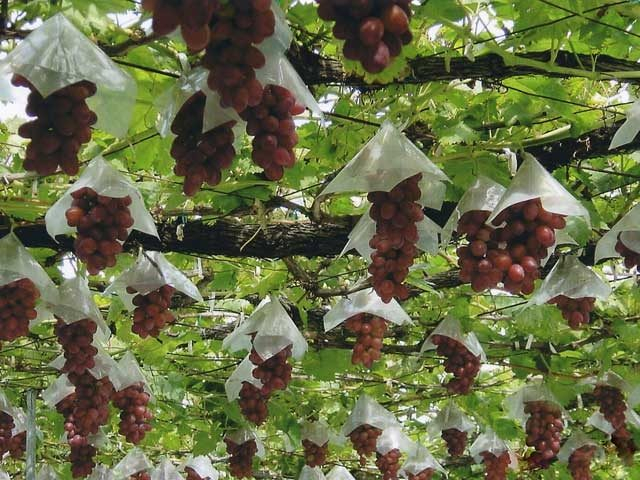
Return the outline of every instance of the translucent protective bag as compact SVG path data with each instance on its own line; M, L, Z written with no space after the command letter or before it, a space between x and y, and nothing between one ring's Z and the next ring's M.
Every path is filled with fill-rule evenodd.
M251 384L260 389L263 385L262 381L254 377L252 373L256 366L249 360L249 355L247 355L232 373L226 381L225 384L225 390L229 403L239 399L239 394L243 383L246 382Z
M400 425L394 415L383 407L372 398L365 394L362 394L357 401L352 411L346 421L341 430L341 434L346 437L358 427L366 424L375 427L384 431L387 428Z
M476 424L452 401L448 401L444 408L440 410L433 421L428 424L427 431L432 438L440 437L441 431L448 429L455 429L461 432L470 432L476 429Z
M518 467L518 462L516 454L511 449L507 443L499 437L497 435L493 430L488 428L485 432L479 435L470 447L469 451L476 463L480 464L484 462L484 460L481 453L486 451L491 453L497 457L507 451L510 459L509 468L515 471Z
M49 465L45 463L36 474L36 480L58 480L59 477L56 471ZM2 475L0 475L0 480L3 480ZM6 479L9 480L9 476L7 475Z
M563 417L568 417L560 403L546 385L540 383L535 384L526 385L516 392L506 397L504 401L505 409L509 417L520 423L524 429L530 415L525 413L525 404L529 402L544 401L557 405L561 410Z
M409 474L416 475L430 468L440 472L446 476L447 472L442 466L433 456L426 447L417 443L413 443L408 453L408 457L401 467L400 473L404 478L408 478Z
M611 288L598 275L585 265L575 256L568 255L560 258L551 270L538 289L534 293L526 306L546 304L551 298L561 295L576 299L586 297L593 297L600 300L606 300L611 293Z
M107 377L114 380L118 375L118 365L108 353L104 349L101 345L101 340L94 336L94 340L92 344L98 351L94 359L95 366L87 370L98 380ZM48 364L48 366L57 370L61 371L65 364L66 360L63 354L61 354Z
M41 395L45 404L53 410L59 402L71 394L75 392L75 387L69 380L67 374L61 375L44 390Z
M481 361L486 361L486 355L479 341L474 333L470 332L466 335L462 333L462 328L460 323L457 319L450 315L448 315L434 330L425 341L422 346L420 352L422 353L428 350L432 350L437 348L432 339L433 335L438 335L451 338L461 343L473 354L480 357Z
M413 442L409 438L403 431L401 425L396 425L384 429L382 433L378 438L376 442L376 449L377 453L384 455L388 453L392 450L397 449L404 453L410 452L413 446Z
M325 476L322 471L319 467L309 467L308 465L304 465L298 478L298 480L325 480Z
M293 39L293 34L286 19L286 15L280 6L278 0L272 0L271 8L274 14L276 20L274 34L264 39L262 43L258 46L260 49L265 48L276 50L285 51L289 49Z
M180 474L178 470L169 459L163 458L160 462L158 466L151 474L151 480L184 480L184 477Z
M597 448L594 458L601 460L604 458L604 452L597 442L586 435L583 431L574 429L571 435L562 446L557 455L558 460L562 463L568 463L571 454L576 450L584 446L591 445Z
M135 309L131 299L137 294L130 294L126 292L127 287L134 287L140 295L145 295L166 285L170 286L199 302L204 301L196 285L191 282L184 274L167 260L162 253L141 251L135 263L127 269L104 291L104 295L115 294L122 300L126 308L130 311Z
M12 417L14 422L14 426L12 430L12 435L14 436L25 431L26 431L26 426L27 420L25 412L19 407L12 405L2 390L0 388L0 412L4 412Z
M301 440L308 440L318 446L322 446L328 443L330 439L330 429L327 423L323 420L312 422L306 421L301 421Z
M11 480L9 476L5 471L1 470L0 471L0 480ZM40 477L36 477L36 480L48 480L47 477L40 479ZM55 477L50 480L57 480L57 477Z
M114 480L124 480L137 473L142 472L148 472L154 467L151 463L140 449L136 447L131 450L113 469L113 474Z
M338 302L324 317L324 324L325 332L334 328L356 314L365 313L377 316L397 325L412 324L412 320L397 301L393 299L388 303L384 303L373 289L362 290L341 298Z
M153 401L153 396L147 379L135 357L131 352L127 352L120 360L114 373L110 377L114 387L115 391L120 391L128 387L138 383L142 383L145 392L149 394Z
M75 232L77 228L68 226L65 214L66 210L70 208L72 203L71 193L85 187L91 188L100 195L116 198L131 197L132 202L129 207L134 223L128 230L130 233L134 229L152 236L159 238L155 223L146 208L142 196L136 187L121 173L114 168L101 156L96 156L87 166L78 179L46 213L45 218L47 232L54 239L59 235L70 234Z
M340 465L335 465L332 469L326 476L326 480L355 480L352 474L344 467Z
M640 203L636 205L601 238L596 245L595 254L595 261L596 263L603 259L609 258L620 257L620 255L615 249L619 234L622 243L628 248L636 252L640 252Z
M225 437L238 445L242 445L248 441L253 440L256 442L257 451L256 456L260 458L264 458L266 453L264 445L260 438L258 436L255 430L245 428L228 433Z
M99 339L105 340L111 335L110 330L106 324L99 309L93 299L93 295L88 286L88 279L82 275L78 275L75 277L64 281L58 289L58 303L53 307L53 312L56 317L60 318L67 324L71 324L87 318L92 320L97 324L98 330L94 336L94 340Z
M511 183L487 220L487 224L491 223L501 212L512 205L531 199L539 198L544 209L552 213L570 216L580 216L590 225L590 216L585 207L552 176L533 156L525 152L523 155L524 161L513 178Z
M104 465L97 465L87 479L88 480L114 480L113 474L111 469Z
M632 142L640 130L640 100L636 100L627 112L625 121L618 129L614 135L609 146L609 151Z
M137 86L135 80L128 74L119 68L104 52L83 34L62 14L58 13L47 20L17 45L0 64L0 73L10 72L21 75L29 80L44 98L62 88L83 80L89 80L97 86L97 91L94 96L87 99L88 106L96 113L98 120L95 128L105 131L117 137L123 137L127 133L136 99Z
M272 295L263 300L249 317L240 323L233 332L224 339L222 347L232 352L255 349L258 354L263 360L267 360L288 346L292 345L292 356L296 359L301 359L308 347L307 342L276 296ZM251 334L255 334L255 339L251 341Z
M219 476L219 472L214 468L209 458L205 456L190 457L183 465L183 469L188 467L192 469L201 477L205 480L218 480Z

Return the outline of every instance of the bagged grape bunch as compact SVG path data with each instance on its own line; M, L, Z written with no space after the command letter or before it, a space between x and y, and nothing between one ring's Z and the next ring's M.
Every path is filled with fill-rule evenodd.
M333 36L339 40L344 40L343 53L346 59L358 61L368 73L379 73L392 63L393 59L401 53L403 46L409 44L413 38L409 25L412 14L411 0L394 0L383 2L376 0L315 0L318 5L318 15L322 20L335 23L333 27Z
M403 464L401 468L401 473L403 477L409 480L431 480L436 472L440 472L444 477L448 474L442 466L432 455L426 447L417 443L413 443L409 450L407 459Z
M611 292L611 288L594 272L586 266L575 256L562 256L553 267L542 283L540 287L530 299L527 305L541 305L547 303L556 305L571 328L578 329L590 323L590 313L594 308L596 298L603 301L607 299Z
M258 426L262 425L266 420L268 416L267 404L270 396L262 393L263 382L259 379L254 377L253 373L255 366L250 360L248 354L232 373L225 383L225 390L229 403L238 401L241 412L248 421Z
M23 459L26 449L26 437L27 419L25 414L22 409L11 404L2 390L0 390L0 458L8 454L11 458L18 459Z
M229 455L228 463L229 473L237 479L253 477L253 461L254 457L264 458L265 454L264 444L253 430L242 429L230 433L225 436L224 441L226 445L226 450Z
M384 480L397 480L401 466L402 456L411 451L413 447L413 443L402 430L401 426L397 425L384 429L382 434L378 437L376 445L376 465Z
M132 332L143 338L150 336L157 337L164 328L174 322L175 318L170 310L171 300L175 292L180 292L198 302L204 301L198 289L181 271L174 266L159 252L149 252L141 251L135 263L121 274L105 291L104 295L115 294L122 300L126 309L133 312Z
M453 457L457 457L462 456L467 445L468 433L474 431L476 427L475 423L453 402L449 401L444 408L440 410L434 420L428 426L428 431L431 437L435 438L439 436L445 441L449 455Z
M591 480L592 478L590 467L593 460L600 460L604 459L604 452L597 442L589 437L583 431L574 429L571 435L563 445L558 454L558 460L562 463L566 463L573 480Z
M607 258L622 257L625 267L629 269L636 267L640 264L640 204L637 204L604 235L597 243L595 253L595 263Z
M75 233L74 251L77 257L85 264L90 275L95 275L106 268L115 266L117 255L122 252L123 244L134 229L152 236L159 238L154 221L146 209L142 196L132 183L122 174L115 170L103 157L99 156L92 160L79 178L47 212L45 218L47 231L54 240L59 235Z
M151 476L151 480L184 480L184 478L179 472L175 465L167 458L162 458L159 463L157 467L153 470Z
M42 175L52 174L59 168L68 175L76 175L79 169L78 154L82 146L90 141L93 127L118 137L124 137L127 132L136 98L136 84L132 77L119 68L109 57L70 23L60 12L47 20L17 45L0 64L0 74L13 73L12 83L16 86L30 88L26 113L34 119L20 126L18 134L30 141L27 147L24 168Z
M148 460L143 451L138 448L134 448L127 453L127 454L113 469L113 480L151 480L151 474L153 467L152 463Z
M477 338L473 332L463 334L460 322L452 316L447 316L428 337L421 347L421 352L435 349L438 355L445 357L444 365L445 372L453 374L453 378L443 384L450 393L466 395L471 391L482 362L486 361L486 356Z
M363 394L359 398L341 430L342 435L349 438L352 442L353 446L360 458L360 464L365 466L367 457L369 457L377 451L377 441L385 429L400 426L392 413L388 411L373 399L367 395Z
M214 468L209 458L205 456L189 457L185 462L182 469L185 475L185 480L218 480L219 476L219 472Z
M556 459L561 446L561 437L564 427L563 418L566 414L560 404L546 385L542 384L534 384L525 386L505 399L505 407L510 417L521 423L526 433L525 444L535 450L526 458L530 468L547 469Z
M319 467L311 467L307 465L304 465L297 480L326 480L326 478L322 471Z
M330 433L329 427L323 419L315 422L303 421L301 424L301 436L304 453L305 464L311 468L318 467L322 467L326 462L329 447Z
M381 358L384 336L390 324L401 325L412 325L411 319L395 299L385 304L373 289L366 289L354 293L341 299L324 317L324 325L325 331L329 331L340 324L351 334L355 335L356 339L352 356L352 365L361 364L367 368L371 368L374 362Z
M335 465L326 476L326 480L356 480L346 468L340 465Z
M486 480L506 480L508 469L516 471L518 467L517 457L505 441L498 437L493 430L487 429L485 432L479 435L469 449L470 454L478 464L484 463Z
M512 180L510 185L486 221L493 229L485 232L470 245L468 252L475 261L491 260L492 268L489 278L480 286L491 288L500 283L506 291L515 294L529 294L533 292L535 279L540 278L540 268L554 250L558 239L556 235L565 228L567 217L581 217L589 224L589 212L532 156L524 153L525 159ZM499 282L494 282L498 276L496 270L500 271L501 278ZM484 240L488 232L489 238Z
M86 480L114 480L113 472L110 468L102 464L98 464L94 469L90 476Z
M38 471L36 475L36 480L59 480L59 477L54 469L49 465L45 463ZM1 474L0 475L0 480L5 480ZM9 480L9 477L7 475L6 480Z
M57 301L57 288L40 265L36 261L13 233L9 233L0 240L0 341L11 341L27 335L30 329L41 321L50 317L50 310Z
M403 283L407 276L419 249L432 254L438 250L438 235L441 229L423 214L422 206L440 210L446 188L447 176L428 159L422 151L389 122L385 121L377 133L325 188L318 199L330 194L352 192L367 192L371 207L354 228L343 253L353 248L365 257L371 257L369 271L373 287L386 304L393 298L406 299L409 293L407 286Z

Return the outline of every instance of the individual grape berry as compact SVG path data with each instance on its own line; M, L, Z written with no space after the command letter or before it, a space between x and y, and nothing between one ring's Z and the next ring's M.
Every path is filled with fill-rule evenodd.
M177 161L173 171L177 176L184 177L183 190L187 196L194 196L201 188L203 183L213 186L218 185L222 178L222 171L230 167L236 154L234 145L235 136L233 131L236 121L231 121L220 125L215 128L203 133L203 118L206 100L206 96L202 91L198 91L184 103L172 122L171 129L176 136L173 141L170 154Z
M253 348L249 358L256 367L252 372L254 377L262 382L261 394L267 398L276 390L285 390L291 380L292 368L288 361L292 354L292 345L289 345L275 355L264 361Z
M568 466L573 480L591 480L592 478L590 467L591 462L597 448L593 445L585 445L573 451L568 460Z
M457 457L462 455L465 449L467 442L468 433L465 431L461 431L455 428L450 428L442 430L441 435L447 446L448 451L449 455L453 457Z
M382 434L382 430L367 424L363 424L352 431L349 435L349 437L356 451L360 457L360 465L366 465L366 458L372 455L376 450L376 445L378 437Z
M229 459L229 470L231 475L237 479L253 477L253 470L252 465L253 459L257 452L257 446L256 441L252 439L240 444L238 444L225 437L224 441L226 445L227 452L231 455Z
M203 477L198 474L195 470L190 467L185 467L186 479L187 480L210 480L210 477Z
M149 336L158 337L160 333L166 326L175 322L175 318L169 309L171 304L171 300L175 292L175 288L169 285L165 285L145 295L139 294L135 295L132 301L134 306L132 332L137 334L142 338L146 338ZM127 293L133 294L138 292L132 287L127 287Z
M377 452L376 465L383 476L383 480L398 480L398 472L401 465L400 463L401 453L399 449L393 449L383 455Z
M640 253L636 252L625 245L622 241L619 234L615 247L616 252L620 254L622 257L626 268L631 269L635 266L638 266L640 263Z
M593 394L599 405L599 410L607 421L611 424L613 431L611 437L620 457L627 460L637 451L637 447L629 431L626 427L626 415L627 405L625 401L623 392L619 388L609 385L597 385L594 390Z
M557 305L557 307L561 310L563 318L568 321L569 324L572 329L579 329L581 326L589 324L590 320L590 312L594 310L595 298L593 297L571 298L563 295L559 295L549 300L548 303Z
M383 339L387 329L388 325L386 320L377 316L365 313L359 313L347 319L344 324L345 328L356 335L356 343L353 348L352 359L352 364L361 364L367 368L371 368L374 361L378 360L381 356L381 352L383 345Z
M139 444L144 438L146 434L153 427L148 423L152 420L153 415L148 406L150 399L150 395L145 391L143 383L136 383L125 388L117 392L113 392L111 399L115 407L121 411L120 415L119 432L122 435L131 443L135 445Z
M93 446L87 443L86 444L77 446L72 445L69 457L69 460L71 464L72 478L81 478L89 476L93 471L96 465L94 460L98 450Z
M258 426L262 425L268 416L267 403L269 397L262 394L260 389L252 384L247 382L243 382L239 395L239 405L244 418Z
M328 451L328 441L322 445L318 445L312 441L308 439L303 439L302 443L304 450L305 464L312 468L315 467L320 467L325 464Z
M455 394L468 394L480 369L481 364L480 357L475 355L462 343L450 337L435 334L431 338L432 342L437 348L436 350L437 354L445 357L445 372L454 374L454 378L450 380L445 385L448 391Z
M414 474L408 473L407 476L408 480L431 480L435 472L435 469L431 468L427 468L416 474Z
M535 451L531 453L527 460L531 468L547 468L556 460L556 456L560 448L561 436L564 426L560 408L556 405L547 401L530 401L525 403L524 412L530 415L527 420L525 428L527 436L525 445L534 447Z
M86 264L89 274L94 275L108 267L113 267L116 263L116 255L122 251L122 244L128 237L130 228L135 224L129 208L132 202L131 197L115 198L99 195L92 189L88 187L83 187L71 193L72 201L71 207L66 211L67 224L71 227L77 227L77 236L73 246L77 257Z
M508 451L503 452L497 456L491 452L487 451L484 451L479 454L482 456L485 469L485 480L506 480L507 476L507 471L511 461L511 459Z
M62 369L63 372L70 373L82 374L95 366L94 358L97 354L97 348L92 345L93 341L93 337L97 330L97 325L92 319L84 319L67 325L62 319L58 318L54 331L63 350L63 354L66 361Z
M409 292L407 287L403 283L415 258L419 254L416 245L418 238L418 232L416 224L424 218L422 207L417 202L421 197L419 183L423 174L417 174L400 182L389 192L376 191L368 193L368 199L372 204L369 214L376 223L376 232L368 245L375 250L371 255L371 263L368 270L372 278L373 287L384 303L388 303L395 297L402 300L408 298Z
M12 341L20 337L28 335L29 329L29 322L37 318L36 303L40 295L39 290L32 281L27 278L23 278L6 284L0 287L0 341Z
M44 99L31 82L19 75L13 75L12 85L30 88L31 92L28 97L26 113L36 118L20 126L18 132L21 137L30 139L26 152L24 167L26 171L34 171L40 175L50 175L56 172L59 166L67 175L77 175L79 168L78 153L82 145L89 142L92 135L91 128L97 121L97 116L88 107L86 99L96 94L96 85L88 81L81 81L57 90Z

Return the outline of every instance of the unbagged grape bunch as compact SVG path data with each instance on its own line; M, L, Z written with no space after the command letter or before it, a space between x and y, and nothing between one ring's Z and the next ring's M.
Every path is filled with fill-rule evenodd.
M239 479L244 478L249 478L253 477L252 461L257 451L257 446L256 441L252 439L240 444L238 444L227 438L224 439L227 452L231 455L229 459L229 471L232 476Z
M70 373L82 374L95 366L94 358L97 353L97 349L92 345L93 337L97 330L97 325L92 319L84 319L67 325L62 319L58 319L54 329L58 342L62 346L65 363L62 369L63 372Z
M619 234L615 247L616 252L620 254L623 258L625 267L629 269L640 264L640 253L633 250L626 246L622 241Z
M146 472L139 472L129 477L129 480L151 480L151 476L150 473ZM188 477L187 480L194 480L192 479Z
M147 432L151 430L150 422L154 416L148 407L150 399L150 395L145 391L143 383L136 383L117 392L113 392L111 399L115 407L121 411L120 415L119 432L122 435L131 443L135 445L139 444L144 438Z
M457 394L468 394L481 367L480 357L473 354L464 344L453 338L447 336L435 334L431 337L431 341L437 348L437 354L445 357L445 371L454 375L454 378L445 384L448 391Z
M175 292L175 288L169 285L165 285L146 294L138 294L133 298L132 302L135 307L133 315L133 320L132 331L142 338L147 338L148 336L157 337L166 326L175 322L175 318L169 309L171 304L171 300ZM132 287L127 287L127 293L132 294L137 293L136 289Z
M465 449L467 443L467 439L468 435L466 431L461 431L455 428L448 428L441 431L441 436L447 445L448 452L450 456L455 457L461 456Z
M590 321L590 312L594 309L595 299L594 297L571 298L563 295L559 295L549 300L548 303L557 305L557 307L561 310L563 318L568 321L571 328L578 329L582 326L588 324Z
M507 470L510 464L511 459L508 451L503 452L497 456L493 453L488 451L483 451L481 454L485 468L485 480L506 480L507 476Z
M131 197L115 198L99 195L92 189L88 187L83 187L71 193L72 199L71 207L66 211L67 224L71 227L77 227L77 237L74 243L75 252L79 259L86 263L89 274L94 275L108 267L113 267L116 263L116 255L122 251L122 246L120 242L124 242L129 234L128 229L133 226L134 220L129 209L132 202Z
M258 104L246 108L240 115L247 123L246 130L248 134L254 137L252 143L252 159L254 163L264 169L265 175L269 180L277 181L283 177L284 169L293 167L296 160L294 149L298 142L293 116L304 113L305 107L297 102L295 96L285 87L274 85L266 85L264 90L262 98Z
M474 210L463 213L460 218L457 225L456 231L466 239L469 244L458 248L458 265L461 269L459 275L460 280L464 282L470 282L473 290L479 292L496 286L503 279L504 273L512 266L512 261L507 251L498 249L498 243L494 238L494 228L485 224L490 215L490 211Z
M435 469L431 468L427 468L416 474L414 474L408 473L407 476L408 480L431 480L435 472Z
M88 107L86 99L96 94L96 85L88 81L81 81L57 90L44 99L31 82L19 75L13 75L12 85L30 88L31 92L28 97L26 113L37 118L20 126L18 132L20 136L31 140L27 146L24 164L25 170L34 171L40 175L51 175L60 167L67 175L77 175L79 168L77 155L82 145L89 142L92 135L91 128L97 121L97 116Z
M71 446L69 458L73 478L81 478L86 477L92 473L96 465L94 459L97 454L97 450L94 446L87 443L87 444L76 446Z
M198 474L193 468L189 467L185 467L186 479L187 480L210 480L210 477L203 477Z
M405 300L408 296L408 289L403 283L418 252L416 245L418 238L418 232L416 224L424 218L422 207L417 202L421 197L419 183L422 178L422 174L417 174L400 182L389 192L376 191L368 193L368 199L372 204L370 211L371 218L376 221L376 233L368 244L375 250L371 255L372 261L368 269L372 277L373 288L385 303L389 303L393 297Z
M303 439L302 443L304 450L305 463L310 467L319 467L325 464L328 451L328 441L322 445L318 445L312 441L308 439Z
M14 420L12 416L5 412L0 412L0 459L9 449L10 440L13 436L12 430L15 426Z
M177 176L185 177L183 188L184 193L189 196L195 195L200 189L203 183L213 186L218 185L222 178L222 171L230 167L236 154L233 143L235 138L233 128L236 122L232 121L220 125L208 131L203 133L203 118L206 101L206 96L202 91L198 91L185 102L172 122L171 129L176 136L172 144L170 154L177 161L173 171Z
M248 382L243 382L239 395L239 405L244 418L258 426L264 423L268 415L267 402L270 396L261 394L261 389Z
M0 341L12 341L20 337L28 335L29 330L29 322L37 317L36 302L40 296L39 290L32 281L27 278L23 278L6 284L0 287Z
M105 425L109 419L109 404L113 391L113 386L108 377L97 379L89 372L81 374L69 373L69 380L75 387L75 400L72 412L73 432L74 436L87 437L90 435L98 433L100 426ZM68 430L68 439L73 440L69 433L73 433Z
M380 358L383 345L383 339L388 326L386 320L380 317L366 313L359 313L347 319L344 324L345 328L356 335L356 343L354 346L352 356L352 364L361 364L370 369L373 363Z
M360 457L360 464L363 465L366 463L366 457L371 456L376 450L376 444L378 437L382 434L382 430L367 424L363 424L352 431L349 435L349 437L356 451Z
M568 466L573 480L591 480L592 478L590 467L592 459L596 451L595 445L585 445L573 451L568 460Z
M401 453L399 449L393 449L383 455L377 452L376 465L383 476L383 480L398 480L398 472L400 468L400 463Z
M276 354L264 361L253 348L250 357L250 361L257 367L252 371L254 378L259 379L263 384L261 391L262 395L268 398L275 390L285 390L291 380L292 368L288 361L292 354L292 346L289 345Z
M595 398L599 405L600 412L611 425L613 429L611 436L612 441L616 447L619 455L622 459L627 459L634 454L637 448L630 432L626 426L626 415L627 405L625 401L623 392L619 388L609 385L597 385L593 393Z
M411 17L411 0L315 0L318 4L318 16L325 21L335 21L333 32L334 37L340 40L345 40L343 51L344 55L347 59L359 61L367 72L378 73L385 69L391 62L393 57L400 55L403 46L411 42L412 36L409 27L409 21Z
M548 468L555 459L561 445L561 434L564 428L560 407L548 401L530 401L525 403L524 412L530 415L527 420L525 428L526 432L526 445L535 448L535 452L531 453L527 460L531 468Z

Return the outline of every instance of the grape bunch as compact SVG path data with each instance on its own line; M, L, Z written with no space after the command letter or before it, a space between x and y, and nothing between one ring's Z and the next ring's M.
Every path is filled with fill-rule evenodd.
M236 122L232 121L220 125L215 128L203 133L203 118L206 101L206 96L202 91L198 91L185 102L172 122L171 131L176 135L170 150L171 156L177 161L173 171L177 176L184 177L183 190L187 196L194 196L201 188L203 183L213 186L218 185L222 178L222 171L230 167L235 156L236 152L233 144L235 139L233 128Z
M292 368L288 361L292 354L292 345L289 345L276 354L264 361L253 348L249 358L256 367L252 372L254 377L262 382L261 394L267 398L276 390L285 390L291 380Z
M398 472L400 468L400 463L401 453L399 449L393 449L383 455L378 453L377 452L376 465L383 476L383 480L398 480Z
M318 445L312 441L308 439L303 439L302 443L304 450L305 463L310 467L319 467L325 464L328 451L328 441L322 445Z
M526 445L534 447L535 451L527 459L531 468L548 468L555 459L560 447L561 435L564 425L560 408L556 405L547 401L530 401L525 403L524 412L530 415L527 420L525 428L526 432Z
M231 455L229 459L229 471L232 476L239 479L244 478L249 478L253 477L253 470L252 465L253 459L257 452L257 446L256 441L252 439L240 444L238 444L227 438L223 439L225 441L227 453Z
M264 67L266 60L262 52L255 47L275 32L275 19L270 0L229 0L227 8L214 14L211 24L210 42L206 48L202 65L209 70L208 87L220 94L222 107L232 107L239 113L260 103L263 93L263 87L256 77L255 70Z
M113 393L113 386L108 377L97 380L89 371L82 374L70 373L69 380L75 387L75 400L71 416L73 424L73 432L68 431L68 439L73 439L70 435L84 437L98 433L99 427L106 424L109 418L109 403Z
M134 306L132 332L137 334L142 338L146 338L149 336L158 337L161 331L166 326L175 322L175 318L169 309L171 304L171 300L175 292L175 288L169 285L165 285L146 294L136 294L132 301ZM130 294L134 294L138 291L132 287L127 287L126 291Z
M262 394L261 389L248 382L243 382L239 395L239 405L244 418L258 426L262 425L268 416L267 403L269 397Z
M631 270L634 266L638 266L640 263L640 253L636 252L625 245L622 241L619 234L615 247L616 252L620 254L623 258L625 267Z
M448 428L441 431L441 437L446 443L449 455L453 457L458 457L462 455L465 449L467 442L468 433L465 431L461 431L455 428Z
M390 192L377 191L368 193L368 199L372 204L369 214L376 223L376 232L368 245L375 250L371 255L372 261L368 269L372 277L373 288L385 303L389 303L393 297L403 300L408 298L409 292L407 287L403 283L418 252L416 245L418 238L418 232L416 224L424 218L422 207L416 202L422 197L419 185L422 175L418 174L399 182Z
M578 329L582 326L588 324L590 321L590 312L594 309L595 299L594 297L571 298L563 295L559 295L549 300L548 303L557 305L557 307L561 310L563 318L568 321L569 325L572 329Z
M360 457L360 464L365 465L366 461L366 457L371 456L376 450L376 445L378 437L382 434L382 430L367 424L363 424L352 431L349 435L349 437L356 451Z
M573 451L568 460L568 466L573 480L591 480L592 478L590 467L591 461L596 451L596 447L593 445L585 445Z
M143 471L135 474L129 477L129 480L151 480L151 474L145 471ZM192 480L192 479L188 477L187 480Z
M507 470L511 461L508 450L503 452L497 456L491 452L487 451L483 451L481 454L485 468L485 480L506 480L507 476Z
M97 449L92 445L86 443L82 445L71 445L69 459L71 464L72 478L81 478L89 476L93 471L96 465L95 460L97 453Z
M37 317L36 303L40 295L39 290L32 281L27 278L23 278L6 284L0 287L0 341L12 341L20 337L28 335L29 330L29 322Z
M29 88L31 91L28 97L26 113L36 119L23 124L18 128L18 134L22 137L30 140L26 150L24 165L25 170L34 171L40 175L49 175L55 173L59 166L66 175L77 175L79 168L78 153L82 145L89 142L92 136L91 127L98 121L95 113L89 109L85 99L96 94L96 85L88 81L81 81L57 90L44 99L37 89L27 79L19 75L14 75L12 79L13 85Z
M12 431L15 426L14 420L12 416L5 412L0 412L0 459L9 449L10 441L13 435Z
M411 6L411 0L315 0L318 4L318 16L324 21L334 21L333 34L336 39L345 40L343 47L343 53L346 59L359 61L365 70L370 73L378 73L385 69L401 52L403 46L411 42L412 36L409 26L409 22L412 15Z
M480 369L481 364L480 357L475 355L462 343L457 340L447 336L435 334L431 337L431 341L437 348L437 354L445 357L445 372L454 374L454 378L445 384L448 391L454 394L468 394Z
M58 318L57 322L54 328L54 332L63 350L63 354L66 361L61 371L68 373L82 374L95 366L94 358L97 354L97 348L92 345L93 337L97 330L97 325L92 319L84 319L67 325L62 319Z
M124 242L128 237L130 228L135 224L129 208L132 202L131 197L115 198L99 195L90 187L83 187L71 193L72 199L71 207L66 211L66 218L68 226L77 228L77 237L74 243L74 249L78 258L86 264L89 274L95 275L106 268L116 266L116 255L122 251L122 246L120 242Z
M135 445L139 444L144 438L147 432L151 430L151 425L148 423L152 420L153 415L148 406L150 399L150 395L145 391L143 383L136 383L117 392L113 392L111 399L115 407L121 411L120 415L119 432L122 435L131 443Z
M8 451L11 458L15 459L19 459L23 458L26 450L26 431L21 432L16 435L12 436L8 443Z
M612 441L616 447L619 456L626 460L634 454L637 448L630 432L626 427L626 412L627 406L625 401L623 392L618 388L610 385L597 385L593 393L595 398L599 405L599 411L611 425L613 429L611 436Z
M414 474L408 473L407 476L408 480L431 480L435 472L435 469L431 468L427 468L416 474Z
M460 218L457 225L456 231L467 239L468 245L457 248L458 265L461 269L459 275L460 281L470 283L473 290L479 292L488 288L492 288L502 281L504 273L508 271L512 264L512 260L507 251L498 249L498 243L493 239L494 233L494 228L485 224L490 215L490 211L474 210L463 213Z
M186 479L187 480L210 480L210 477L201 477L193 468L189 467L185 467Z
M380 358L383 345L383 339L388 327L387 321L380 317L366 313L359 313L347 319L344 324L345 328L356 335L356 344L354 345L351 362L355 365L359 363L367 368L371 368L374 361Z
M295 123L293 117L304 112L305 107L297 102L295 96L285 87L274 85L268 85L264 87L262 98L258 104L248 107L240 114L241 118L247 122L246 130L248 134L254 137L252 141L252 159L254 163L263 169L266 177L270 180L277 181L283 177L285 168L290 168L294 166L296 158L293 148L298 144L298 136L295 130Z

